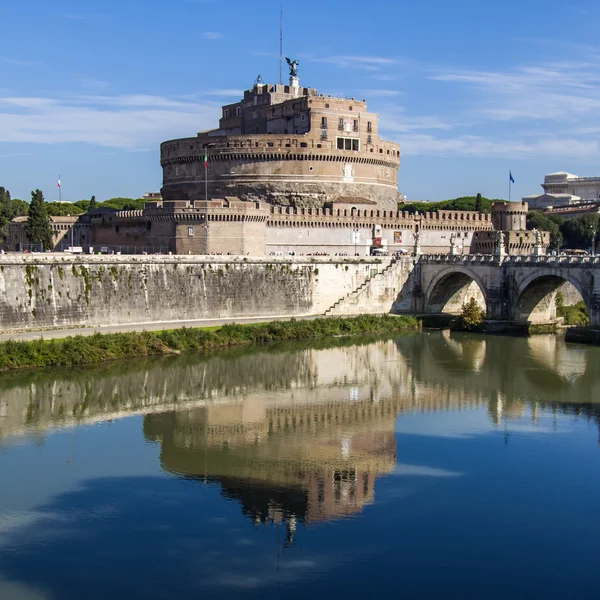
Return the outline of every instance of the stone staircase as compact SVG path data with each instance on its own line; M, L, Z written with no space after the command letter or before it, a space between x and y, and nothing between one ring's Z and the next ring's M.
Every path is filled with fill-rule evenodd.
M338 300L323 313L324 316L330 316L344 303L351 301L356 301L357 298L364 293L373 282L386 276L389 271L393 268L399 259L398 257L394 256L390 261L390 262L384 269L369 277L359 286Z

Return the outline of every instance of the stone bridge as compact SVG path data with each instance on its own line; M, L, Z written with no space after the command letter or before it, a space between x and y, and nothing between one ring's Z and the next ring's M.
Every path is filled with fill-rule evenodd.
M577 295L567 283L575 288L588 309L591 326L600 326L600 257L524 256L507 256L502 258L489 255L421 255L417 261L413 272L403 291L403 296L410 297L410 312L459 314L464 302L473 297L485 308L487 319L508 321L518 323L547 323L556 318L556 294L559 289L569 290ZM408 312L406 302L400 312Z

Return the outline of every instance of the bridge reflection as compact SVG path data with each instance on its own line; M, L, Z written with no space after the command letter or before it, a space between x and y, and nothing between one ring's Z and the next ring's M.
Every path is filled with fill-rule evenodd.
M600 349L567 344L553 336L515 338L442 333L404 335L391 340L371 340L357 345L339 340L312 345L278 345L223 352L211 356L189 355L175 358L119 363L94 369L10 374L0 379L0 446L25 433L43 440L46 433L60 428L142 414L145 440L159 444L161 465L166 471L191 480L220 485L222 494L239 502L244 513L255 523L286 521L291 544L296 522L308 524L352 516L375 500L376 479L392 472L397 464L395 424L401 413L458 410L485 406L492 422L498 424L530 414L533 421L543 409L575 413L600 423L600 366Z

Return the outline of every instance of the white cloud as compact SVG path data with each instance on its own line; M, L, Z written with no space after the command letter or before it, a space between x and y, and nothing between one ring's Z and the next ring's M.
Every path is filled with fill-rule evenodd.
M366 89L362 91L366 98L396 97L402 93L396 90L380 89Z
M4 56L0 56L0 62L17 66L36 66L42 64L38 62L22 59L18 59L11 57Z
M62 99L27 97L0 97L0 142L60 143L67 142L80 142L136 150L157 146L163 140L180 136L194 136L197 131L215 126L221 109L217 104L205 101L201 104L174 100L169 98L149 95L122 95L118 96L78 96Z
M211 89L203 92L201 95L210 96L239 97L243 97L243 90L231 89Z
M218 32L210 32L206 31L208 32L202 32L202 37L205 39L211 40L215 40L222 39L224 35Z
M365 56L343 55L338 55L327 57L320 57L306 56L307 60L313 62L317 62L331 64L340 68L351 68L368 71L378 71L385 67L389 67L397 64L397 60L389 57Z

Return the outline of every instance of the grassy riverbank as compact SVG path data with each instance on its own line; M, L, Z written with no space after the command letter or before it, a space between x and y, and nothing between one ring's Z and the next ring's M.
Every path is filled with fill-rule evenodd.
M274 321L269 323L240 325L230 324L215 328L185 328L165 331L106 334L97 334L88 337L78 336L63 339L39 340L26 342L8 341L0 344L0 371L32 367L71 366L89 364L122 359L164 355L221 347L278 341L311 339L329 336L345 336L381 333L420 328L420 321L414 317L402 316L394 317L385 315L381 316L364 315L350 318L322 318L311 320Z

